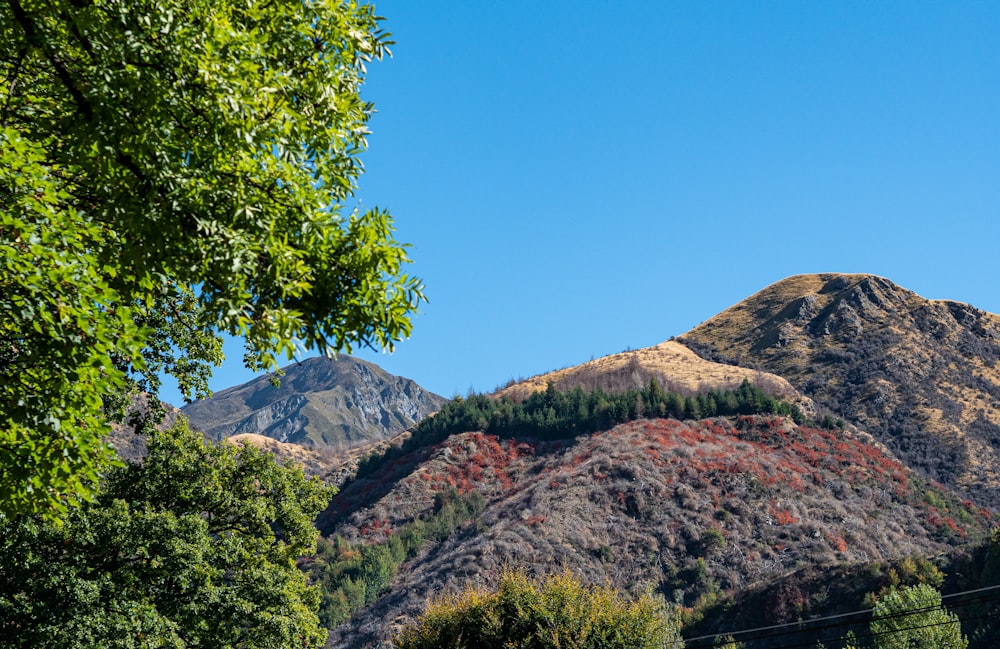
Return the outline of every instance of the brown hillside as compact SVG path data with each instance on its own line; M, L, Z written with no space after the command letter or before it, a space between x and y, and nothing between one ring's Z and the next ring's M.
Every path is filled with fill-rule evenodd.
M396 531L433 510L436 495L451 489L484 495L488 503L482 515L438 544L430 544L398 570L387 593L331 633L329 646L362 646L385 641L395 624L414 618L430 596L490 580L508 563L541 573L566 568L594 583L607 583L636 593L650 586L681 605L699 607L752 585L770 583L799 568L933 554L986 537L993 519L989 510L976 508L926 481L878 448L848 434L799 426L782 417L745 417L697 421L641 420L621 425L609 431L562 442L540 443L524 440L502 440L478 432L453 436L437 447L421 449L346 487L334 500L343 514L327 528L358 547L386 543ZM795 609L772 614L774 621L794 620Z
M280 442L267 436L250 433L245 433L226 438L222 442L237 444L248 444L266 451L275 456L279 461L289 463L301 467L306 474L318 477L327 483L339 484L350 471L350 452L324 448L307 447L292 443Z
M1000 317L957 302L928 300L881 277L866 275L821 274L795 276L776 283L709 320L678 339L706 358L779 374L816 403L873 434L908 465L990 507L1000 506Z
M298 444L278 441L264 435L245 433L226 438L224 442L249 444L270 452L280 461L287 462L302 468L307 475L319 477L325 483L338 486L355 474L359 461L372 454L381 454L390 446L398 446L409 437L410 432L405 432L391 439L373 443L363 447L340 450L323 447L306 447Z
M600 388L606 391L616 391L645 385L654 376L666 390L686 394L694 394L712 389L721 390L737 388L743 380L748 380L772 395L796 404L808 415L815 414L815 407L809 399L805 398L784 378L761 371L705 360L680 343L670 340L651 347L627 351L595 359L580 365L546 373L509 385L496 393L497 397L507 396L515 400L521 400L533 392L544 390L551 381L558 391L569 391L578 386L586 390Z

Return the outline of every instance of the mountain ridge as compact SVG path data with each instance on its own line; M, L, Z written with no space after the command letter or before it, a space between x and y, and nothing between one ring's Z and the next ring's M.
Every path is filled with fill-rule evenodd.
M877 275L822 274L794 276L774 283L677 338L702 357L779 374L816 403L864 429L931 478L958 489L978 502L997 508L1000 501L1000 317L952 300L928 300Z
M593 433L558 439L531 437L521 427L503 435L486 434L492 417L443 419L461 428L423 439L418 426L384 442L351 478L352 464L339 464L336 477L342 489L317 523L325 536L317 555L302 559L311 579L323 587L323 612L332 628L328 646L384 646L393 630L416 617L428 597L491 581L506 563L539 573L568 568L592 583L607 583L634 593L651 587L691 618L715 614L700 628L725 630L726 602L766 601L767 611L742 616L762 626L834 612L823 598L835 599L841 585L853 600L886 584L883 570L912 560L933 573L935 560L981 551L998 521L992 480L1000 437L976 421L999 422L1000 318L959 302L927 299L874 275L795 275L759 291L681 336L647 348L622 352L526 379L487 395L470 395L464 399L511 409L511 403L554 402L552 394L592 390L595 404L610 393L662 386L690 397L747 383L800 407L806 417L762 413L680 420L657 415L630 396L637 418ZM309 417L296 390L315 383L287 379L280 397L249 389L230 405L231 421L272 425L288 412ZM254 436L238 435L234 439L275 447L294 461L298 452ZM328 450L358 459L366 449ZM827 572L849 583L824 583ZM245 413L276 405L255 419Z
M389 374L373 363L342 355L335 358L314 357L283 368L279 386L274 386L268 376L258 377L246 383L218 392L209 399L195 402L182 408L182 413L189 418L191 425L216 440L242 434L263 435L281 442L343 450L380 442L397 435L439 408L447 400L422 388L410 379Z

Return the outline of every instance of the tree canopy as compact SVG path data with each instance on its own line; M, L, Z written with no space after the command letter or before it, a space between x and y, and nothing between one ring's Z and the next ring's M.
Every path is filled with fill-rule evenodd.
M174 375L187 398L206 395L208 370L222 358L219 331L246 339L248 367L273 371L277 356L307 349L330 352L361 346L389 347L410 333L410 316L423 299L421 282L405 273L406 246L394 240L392 218L378 207L363 211L348 203L355 189L373 107L359 95L368 63L387 54L390 42L371 6L348 0L6 0L0 4L0 250L0 513L60 511L94 491L100 471L112 455L102 441L109 419L123 419L131 392L156 392L160 373Z
M296 566L296 558L314 549L317 533L311 522L330 497L330 490L298 470L279 465L272 455L248 445L210 444L180 423L169 430L152 432L145 462L110 471L96 500L72 509L60 524L33 514L0 520L0 633L5 647L60 648L196 647L295 648L322 646L326 636L317 618L318 591L306 584L305 576Z
M965 649L969 642L962 632L960 621L956 615L947 611L942 605L942 595L933 587L926 583L890 589L875 606L870 627L875 649Z

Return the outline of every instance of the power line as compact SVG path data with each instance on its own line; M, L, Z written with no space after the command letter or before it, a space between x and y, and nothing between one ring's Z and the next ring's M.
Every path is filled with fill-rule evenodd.
M930 623L898 628L899 629L888 629L881 631L870 631L859 636L860 637L869 637L873 638L886 635L890 635L907 631L959 624L963 621L971 621L981 619L995 617L989 613L985 613L980 615L964 618L956 615L954 619L944 620Z
M870 639L881 636L890 635L907 631L944 626L983 619L991 618L998 619L991 613L985 613L980 615L969 617L963 619L956 615L956 619L937 622L876 632L869 630L854 634L856 639ZM817 639L809 639L811 640L789 644L781 645L781 649L794 649L800 647L814 647ZM842 642L843 638L828 640L831 642ZM761 638L754 638L754 640L768 638L765 636Z

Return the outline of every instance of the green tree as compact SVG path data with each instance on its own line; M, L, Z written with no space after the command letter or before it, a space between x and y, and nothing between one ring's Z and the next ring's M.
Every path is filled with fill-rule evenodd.
M663 601L648 595L632 601L625 599L621 593L608 587L587 587L569 574L555 575L538 582L519 572L508 571L503 574L496 590L470 589L458 595L434 601L415 624L402 630L393 640L397 649L438 649L454 647L506 647L510 649L538 649L572 647L578 649L661 649L665 646L682 646L678 620L667 610Z
M102 442L110 419L122 419L133 391L156 392L160 373L174 375L187 398L206 395L208 369L222 358L218 331L245 338L249 368L275 370L276 356L306 349L329 353L361 346L389 347L410 333L410 316L423 299L421 282L405 274L406 246L394 241L391 216L377 208L361 212L349 204L360 171L372 106L359 95L367 62L384 57L390 43L371 7L352 0L6 0L0 4L0 252L0 514L39 511L60 512L92 493L112 453Z
M725 636L716 636L713 646L718 649L744 649L745 645L741 642L737 642L732 635L727 635Z
M874 608L870 629L873 636L875 649L966 649L969 640L962 634L959 618L943 608L941 594L932 586L922 583L916 585L890 589L878 602Z
M59 648L210 647L277 648L321 647L326 635L317 618L318 593L296 566L295 560L315 547L317 533L311 522L330 497L330 490L296 469L279 465L272 456L249 445L210 444L181 424L167 431L152 433L145 462L113 470L95 500L70 511L61 525L32 514L0 520L0 636L5 647Z

